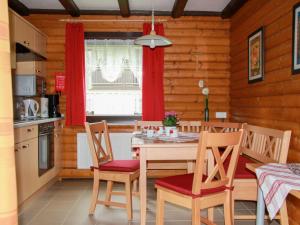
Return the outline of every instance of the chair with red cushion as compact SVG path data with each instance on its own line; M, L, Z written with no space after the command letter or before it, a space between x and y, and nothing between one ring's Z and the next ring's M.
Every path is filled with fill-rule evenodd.
M200 136L194 173L163 178L157 180L155 186L157 189L157 200L156 221L156 225L162 225L164 218L164 206L166 201L188 208L192 209L192 225L198 225L202 222L207 223L213 223L206 218L202 218L200 215L200 210L212 208L218 205L224 205L224 209L225 225L229 225L233 224L232 210L232 201L233 179L239 154L239 149L243 132L241 129L240 131L227 133L208 133L208 131L203 131ZM206 176L203 166L208 151L211 151L216 163L212 169ZM223 163L227 157L230 157L230 162L226 173ZM225 147L225 152L221 155L218 148L221 147Z
M85 126L88 137L88 141L93 163L94 178L92 199L89 211L90 214L93 214L95 210L97 204L103 204L107 206L114 206L128 209L127 210L128 218L130 221L132 218L132 182L137 180L139 176L139 160L114 160L106 120L98 123L85 123ZM106 180L107 182L106 197L104 201L98 199L100 180ZM120 182L125 183L125 192L112 192L113 182ZM126 196L127 202L125 203L115 202L111 201L111 195L115 194L118 195L123 194ZM103 143L105 143L105 147L103 147Z

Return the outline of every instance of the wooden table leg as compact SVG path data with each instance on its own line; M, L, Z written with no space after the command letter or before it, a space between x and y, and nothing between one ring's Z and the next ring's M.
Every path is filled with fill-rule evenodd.
M257 205L257 210L256 225L264 225L265 208L265 204L262 191L261 190L259 186L258 187Z
M147 178L146 171L147 173L146 164L147 163L146 156L146 149L140 148L140 176L139 180L140 200L140 225L146 225L146 217L147 199Z

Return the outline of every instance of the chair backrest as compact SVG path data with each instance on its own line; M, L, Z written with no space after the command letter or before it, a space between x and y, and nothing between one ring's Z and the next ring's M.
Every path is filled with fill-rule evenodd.
M288 153L291 134L290 130L285 131L274 129L255 126L247 124L243 126L244 130L244 135L241 146L242 153L247 155L256 160L260 162L267 163L275 162L280 163L286 163Z
M200 132L201 130L201 121L179 121L179 131L184 132Z
M134 131L141 131L145 128L154 129L152 128L157 128L161 126L163 126L162 121L135 121Z
M113 160L113 156L110 139L109 136L108 129L106 121L101 121L103 122L91 123L86 122L85 124L85 128L87 133L89 148L91 153L93 164L94 167L98 168L99 164L103 163L104 162ZM104 137L105 148L102 146L103 142L102 140Z
M225 122L201 122L201 130L204 131L208 131L214 133L219 133L232 132L237 131L242 128L243 124L239 123Z
M243 130L240 130L236 132L220 133L210 133L207 131L203 131L200 136L197 155L194 175L193 182L192 193L196 195L201 194L201 189L207 189L221 187L221 186L232 187L233 179L237 164L238 157L240 152L240 145L242 138L243 134ZM206 159L207 151L211 151L214 158L215 164L213 168L208 172L207 177L203 180L204 176L205 168L203 168L204 163ZM225 171L223 163L227 157L230 157L230 161L229 166L227 172ZM222 155L220 154L219 147L226 148Z

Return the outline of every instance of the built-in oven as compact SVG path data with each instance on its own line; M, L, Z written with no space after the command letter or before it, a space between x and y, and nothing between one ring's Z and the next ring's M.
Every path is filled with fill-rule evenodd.
M54 122L48 122L50 123L45 123L39 124L38 129L38 158L39 176L41 176L49 170L54 167Z

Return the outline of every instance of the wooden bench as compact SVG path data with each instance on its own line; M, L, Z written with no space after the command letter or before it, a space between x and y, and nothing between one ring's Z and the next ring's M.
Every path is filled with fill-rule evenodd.
M257 180L255 174L249 171L246 167L246 163L256 162L267 163L277 162L278 163L286 163L290 140L291 134L291 130L284 131L245 124L243 126L244 131L244 135L241 146L241 155L240 155L236 171L234 182L233 201L243 200L252 201L257 201ZM254 215L235 215L234 219L254 219L257 217Z

